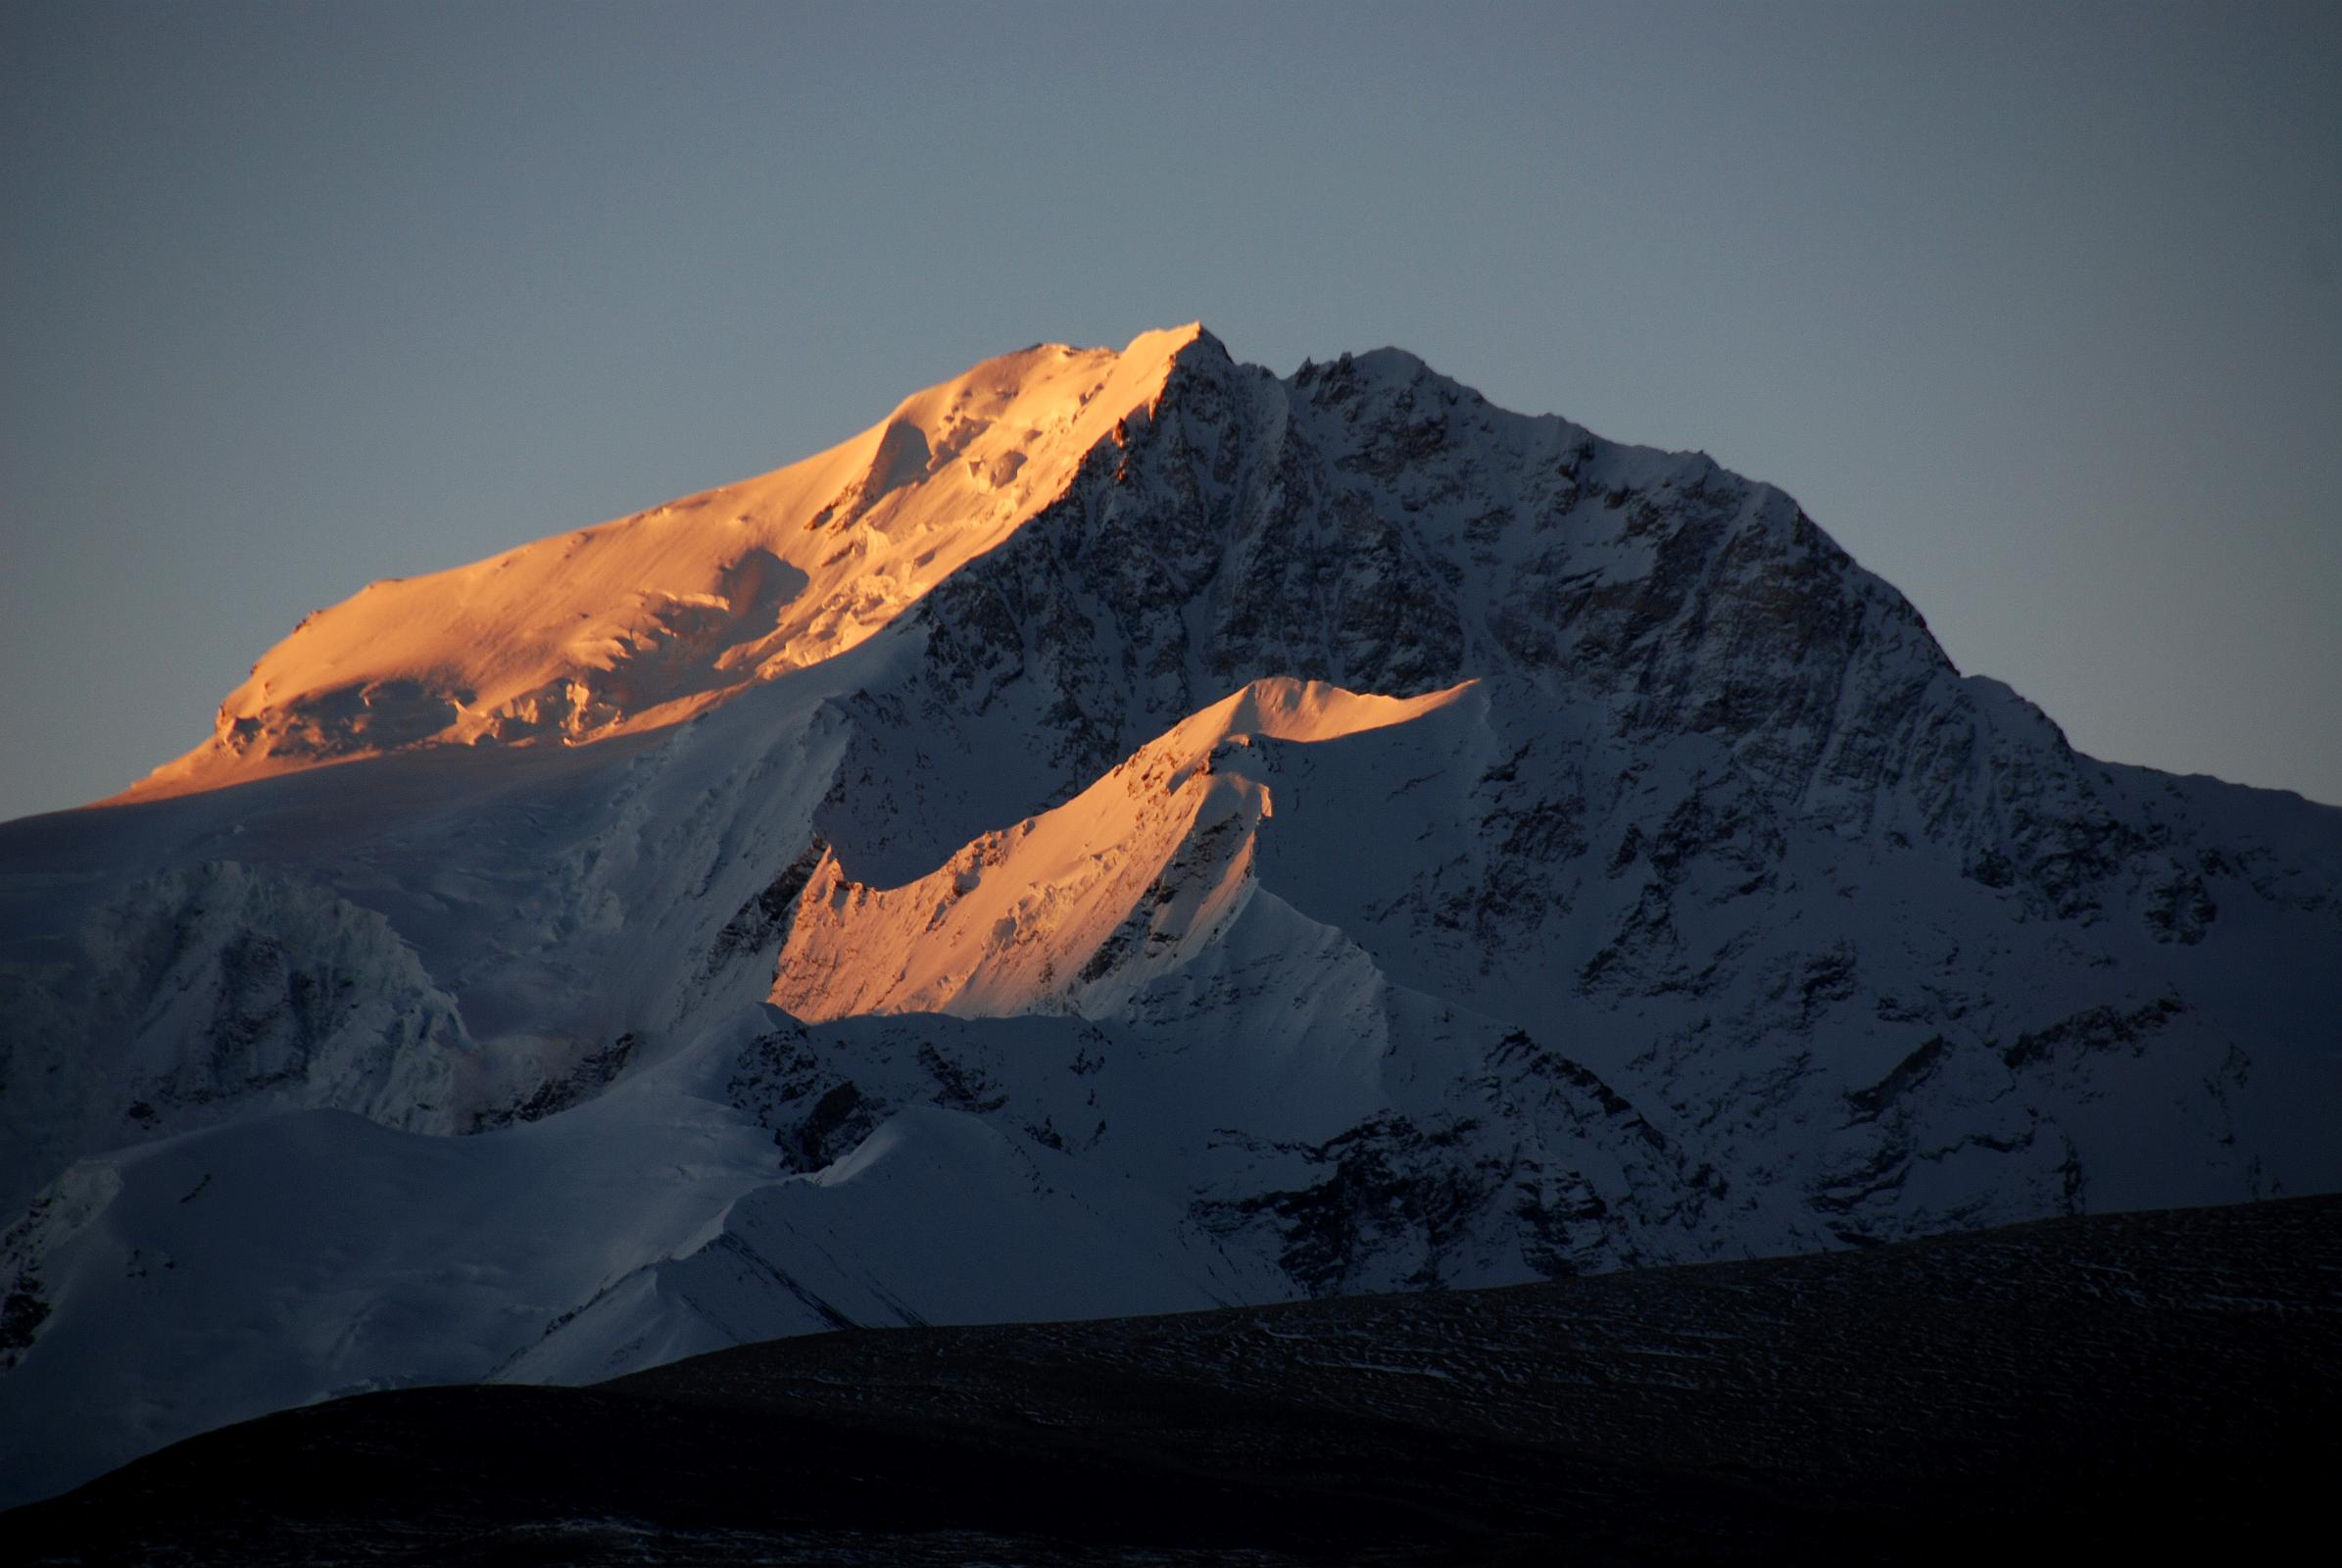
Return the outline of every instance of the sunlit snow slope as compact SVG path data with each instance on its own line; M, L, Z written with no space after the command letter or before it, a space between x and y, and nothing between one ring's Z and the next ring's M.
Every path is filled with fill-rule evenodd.
M308 764L424 744L595 739L682 720L749 685L851 649L973 557L991 548L1064 488L1081 457L1157 396L1174 357L1199 327L1143 334L1121 354L1046 345L997 359L905 400L885 421L828 452L773 472L426 577L387 580L304 620L220 706L214 739L129 789L126 801L213 788Z
M1105 1011L1145 976L1183 965L1234 915L1249 889L1254 831L1274 809L1270 793L1244 765L1254 739L1319 742L1405 721L1451 702L1462 689L1412 699L1362 696L1329 686L1278 678L1256 682L1178 724L1063 807L974 841L934 873L899 888L873 889L850 880L833 851L825 856L797 902L770 1001L808 1022L859 1013L934 1012L975 1017L1056 1011Z
M1536 1279L1661 1261L1793 1252L2091 1209L2212 1203L2342 1187L2342 813L2285 795L2094 761L2014 691L1952 667L1911 604L1848 558L1789 496L1690 455L1615 444L1558 417L1511 415L1395 349L1270 374L1192 327L1109 351L1035 348L917 396L856 442L768 476L439 575L377 586L301 627L223 707L219 738L107 808L0 824L0 1502L58 1489L188 1432L351 1388L467 1378L588 1380L730 1343L839 1326L1037 1318Z

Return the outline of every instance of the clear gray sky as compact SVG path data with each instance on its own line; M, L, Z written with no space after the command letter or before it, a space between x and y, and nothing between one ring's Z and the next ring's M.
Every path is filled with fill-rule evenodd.
M205 736L216 703L301 615L381 576L415 574L793 461L875 421L908 391L1038 339L1108 344L1199 316L1243 358L1273 367L1395 342L1513 409L1561 412L1613 438L1689 448L1791 490L1837 539L1913 598L1962 667L2010 680L2098 756L2342 797L2342 5L1127 5L0 4L0 818L105 795Z

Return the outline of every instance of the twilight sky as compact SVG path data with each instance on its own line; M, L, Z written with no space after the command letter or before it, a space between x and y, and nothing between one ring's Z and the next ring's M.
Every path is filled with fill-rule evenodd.
M916 388L1038 339L1120 345L1145 328L1201 318L1239 357L1274 368L1395 342L1511 409L1560 412L1612 438L1702 450L1796 495L1825 529L1914 600L1960 666L2013 683L2095 755L2342 798L2342 6L1206 5L0 4L0 819L108 795L204 737L218 702L300 616L384 575L414 575L798 460L874 422Z

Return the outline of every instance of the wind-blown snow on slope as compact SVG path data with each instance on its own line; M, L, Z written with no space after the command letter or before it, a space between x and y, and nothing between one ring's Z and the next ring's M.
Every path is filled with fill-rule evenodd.
M220 706L214 739L132 788L123 799L144 799L251 779L293 767L417 745L596 739L679 721L757 682L846 652L1059 493L1084 454L1155 398L1174 357L1198 327L1144 334L1122 353L1045 346L999 358L904 401L886 421L827 453L749 480L428 576L375 583L353 599L306 618Z
M971 843L937 871L899 888L874 889L850 881L833 851L823 857L794 907L770 1001L808 1021L861 1013L922 1011L985 1017L1058 1010L1103 1012L1147 972L1177 966L1212 938L1248 892L1253 832L1274 808L1267 791L1243 766L1243 755L1258 737L1309 743L1406 721L1453 700L1463 688L1413 700L1362 696L1318 683L1261 680L1186 719L1064 806Z
M1786 496L1691 456L1613 445L1560 418L1513 416L1389 349L1275 378L1192 329L1106 353L1036 349L922 396L857 444L705 501L353 600L270 654L216 742L140 804L0 826L0 1201L33 1205L0 1242L0 1428L37 1432L75 1408L106 1411L70 1465L0 1459L12 1496L217 1421L365 1379L599 1376L710 1345L832 1324L1028 1316L1523 1279L1645 1262L1848 1245L2084 1208L2220 1201L2342 1187L2342 813L2290 797L2093 762L2012 691L1954 670L1902 597L1848 559ZM281 1202L325 1216L282 1229L165 1187L265 1164ZM524 1268L477 1208L576 1191ZM468 1326L426 1353L417 1339L332 1332L370 1302ZM660 1193L674 1140L673 1201L605 1199L602 1142ZM725 579L756 549L805 578ZM312 1239L367 1237L318 1264ZM230 1332L265 1301L268 1332Z

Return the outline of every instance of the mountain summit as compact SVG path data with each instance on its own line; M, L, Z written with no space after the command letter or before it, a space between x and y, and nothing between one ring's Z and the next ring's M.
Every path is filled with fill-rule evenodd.
M377 586L303 623L223 705L217 736L114 808L0 825L0 1498L38 1495L203 1427L362 1387L492 1379L586 1381L757 1338L845 1326L1059 1318L1545 1278L1643 1264L1838 1249L2053 1214L2228 1201L2342 1188L2342 812L2282 795L2091 760L2008 687L1955 669L1906 600L1851 560L1786 494L1715 466L1504 411L1395 349L1270 374L1194 326L1105 350L1029 349L914 397L854 442L771 474L438 575Z
M1195 325L1142 335L1120 354L1049 345L1000 357L904 400L886 420L825 453L763 475L424 577L373 583L355 598L307 617L220 706L214 739L124 792L125 802L214 788L311 764L424 745L594 740L680 721L759 682L843 653L887 623L964 564L996 546L1065 486L1087 451L1149 413L1175 364L1206 336Z

